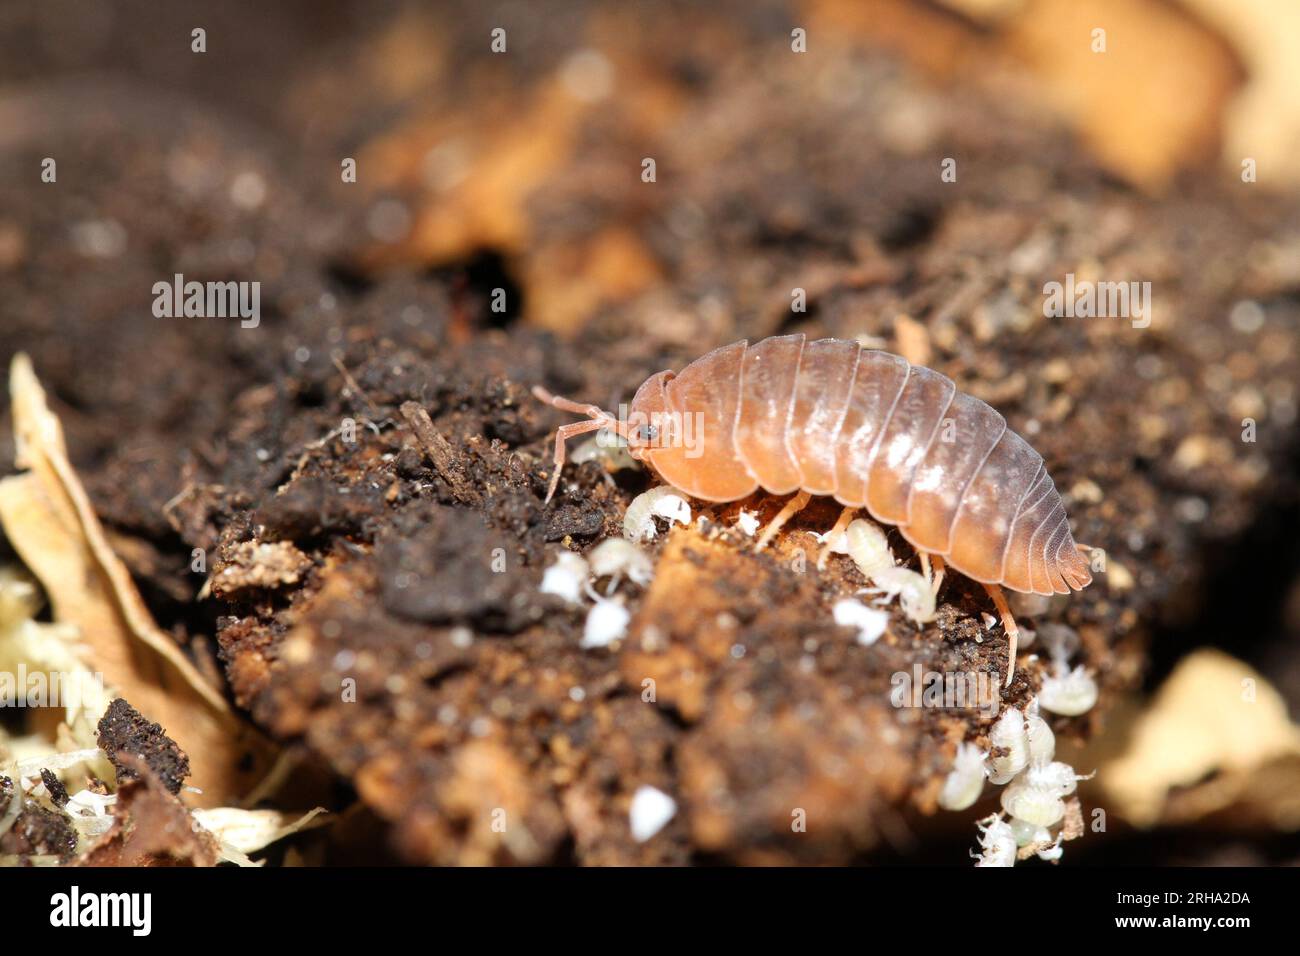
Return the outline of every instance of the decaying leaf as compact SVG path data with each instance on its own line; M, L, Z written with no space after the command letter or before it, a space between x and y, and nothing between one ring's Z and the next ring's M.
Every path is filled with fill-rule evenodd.
M101 723L127 726L101 728L109 752L98 748L43 754L13 763L12 759L0 762L0 866L29 865L214 865L223 861L241 866L261 866L248 855L300 831L325 824L323 806L300 815L271 809L249 810L231 807L189 809L177 800L178 780L189 758L119 697ZM72 780L82 779L80 768L105 766L110 759L117 772L118 792L106 792L102 782L70 795L57 774L62 773Z
M259 866L260 862L251 860L248 855L258 851L279 840L305 829L323 824L317 818L327 811L319 806L293 820L293 815L270 809L248 810L227 807L193 811L194 818L217 839L221 859L243 866Z
M162 724L192 758L191 784L202 792L195 799L205 807L235 803L250 790L269 764L270 746L237 716L218 691L208 684L172 640L155 626L127 571L106 542L102 528L68 459L59 420L48 410L45 395L25 354L13 358L10 382L18 474L0 480L0 525L21 559L43 585L50 599L56 623L76 626L81 640L73 654L82 667L102 674L109 689L132 700L143 713Z
M942 0L941 5L889 0L866 4L848 0L805 0L818 33L851 38L861 37L900 51L930 73L1003 89L1009 80L1022 96L1039 97L1071 126L1100 163L1124 180L1156 193L1168 188L1176 173L1214 161L1225 121L1251 109L1256 143L1272 158L1281 137L1275 129L1266 137L1258 126L1262 110L1251 102L1266 95L1290 118L1296 98L1291 91L1277 92L1278 83L1288 79L1285 31L1263 7L1270 0L1185 0L1183 5L1147 0ZM1253 68L1257 60L1265 69L1244 97L1235 100L1244 80L1235 44L1244 38L1255 44L1244 57ZM1257 42L1260 32L1276 34L1266 46ZM941 16L941 6L962 16ZM1233 29L1216 29L1231 19ZM1277 123L1290 136L1294 127Z
M217 840L158 779L143 760L126 754L123 759L130 765L135 777L123 784L113 809L114 823L77 863L86 866L216 866L220 856Z
M10 695L32 705L22 728L0 726L0 750L23 764L29 758L48 757L53 741L61 742L60 751L82 751L94 747L96 718L110 702L105 688L79 657L79 634L77 628L65 623L47 623L35 619L43 604L37 585L21 568L0 566L0 702L9 707ZM98 761L85 769L100 776L111 774L111 767ZM47 701L29 700L34 689L32 675L44 683L39 692ZM59 687L51 689L47 675L59 674Z
M1245 159L1254 159L1258 165L1260 182L1300 183L1300 85L1295 82L1295 64L1300 56L1300 6L1292 0L1182 0L1183 4L1223 35L1231 44L1244 63L1250 79L1232 101L1224 121L1223 154L1225 167L1237 170Z
M1232 807L1250 809L1248 816L1237 815L1239 825L1256 824L1287 831L1300 825L1300 727L1290 721L1284 700L1263 677L1244 664L1216 650L1201 649L1185 657L1161 687L1150 707L1137 719L1127 751L1101 768L1098 777L1123 818L1139 826L1190 822Z

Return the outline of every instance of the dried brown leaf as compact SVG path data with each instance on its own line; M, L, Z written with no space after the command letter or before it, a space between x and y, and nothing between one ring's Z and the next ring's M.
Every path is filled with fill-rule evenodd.
M208 684L175 643L155 625L127 570L108 544L92 506L67 457L61 425L46 403L45 395L25 354L14 357L10 380L17 464L25 472L0 480L0 526L27 567L40 580L50 599L56 621L76 625L82 637L84 665L102 674L110 687L130 699L148 718L160 722L192 758L191 785L202 791L195 802L208 807L232 804L251 788L268 764L270 746L235 714L218 690Z
M119 791L112 827L79 859L78 865L104 867L166 866L215 866L220 858L217 839L195 819L184 805L166 789L142 759L126 755L137 777L125 783Z
M1103 765L1097 777L1123 817L1138 826L1188 822L1237 806L1252 806L1251 818L1282 830L1300 826L1300 809L1294 796L1300 789L1300 728L1289 719L1285 702L1264 678L1246 665L1218 651L1202 648L1184 659L1160 688L1150 708L1136 721L1126 753ZM1259 796L1267 791L1278 798L1268 810L1259 805ZM1284 781L1260 790L1261 780Z

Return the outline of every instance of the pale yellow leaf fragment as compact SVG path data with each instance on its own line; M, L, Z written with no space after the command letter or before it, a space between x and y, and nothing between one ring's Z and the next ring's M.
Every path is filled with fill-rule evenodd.
M270 809L250 810L228 807L193 810L193 817L217 839L222 859L243 866L261 866L247 855L263 849L273 843L302 830L322 825L325 821L316 819L326 812L324 808L318 807L294 819L292 814Z
M159 723L189 756L192 770L188 784L203 791L194 801L207 807L236 803L266 771L271 746L236 715L217 689L209 685L170 637L157 628L124 566L108 544L92 506L67 457L61 425L50 409L28 358L21 353L12 360L10 382L17 465L24 472L0 480L0 525L16 552L48 593L56 623L74 625L81 635L76 654L85 668L103 675L114 696L125 696L141 713Z
M1148 710L1136 721L1126 752L1101 767L1098 778L1123 818L1139 826L1188 821L1232 807L1249 807L1249 822L1238 812L1239 823L1253 822L1284 830L1300 827L1300 728L1290 721L1284 700L1256 671L1217 650L1200 649L1183 659L1159 690ZM1288 780L1287 786L1269 786L1267 791L1280 799L1263 800L1259 787L1262 780Z

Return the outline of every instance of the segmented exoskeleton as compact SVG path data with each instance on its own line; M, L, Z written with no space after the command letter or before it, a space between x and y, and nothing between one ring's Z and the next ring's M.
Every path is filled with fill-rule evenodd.
M1081 589L1091 582L1090 570L1073 538L1062 500L1038 453L987 403L959 392L949 378L890 353L862 348L856 342L832 339L810 341L800 334L767 338L752 346L743 341L710 351L678 373L661 371L640 386L624 422L599 409L536 392L546 401L592 419L562 427L558 436L552 494L563 462L563 440L578 432L609 426L627 438L630 453L680 490L705 501L724 502L745 498L760 488L777 495L798 492L797 508L811 495L831 495L848 509L866 508L877 521L895 526L921 555L938 559L989 588L1013 638L1015 625L998 586L1045 595Z

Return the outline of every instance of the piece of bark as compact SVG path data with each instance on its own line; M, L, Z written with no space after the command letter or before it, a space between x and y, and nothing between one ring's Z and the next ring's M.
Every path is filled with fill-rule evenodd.
M418 402L408 401L400 405L400 411L429 459L435 470L450 487L454 496L460 501L473 504L479 497L471 479L465 474L455 450L434 426L427 411Z

